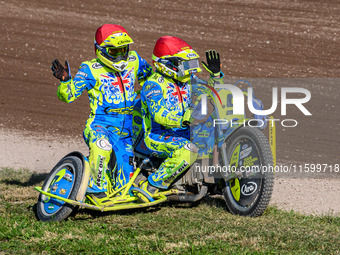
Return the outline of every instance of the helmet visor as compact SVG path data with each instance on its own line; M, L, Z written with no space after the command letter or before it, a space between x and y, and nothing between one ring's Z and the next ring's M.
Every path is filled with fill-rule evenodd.
M198 72L199 67L199 63L198 59L194 59L192 60L184 61L178 66L179 72L179 76L185 76L191 74L189 73L194 73Z
M184 70L185 71L193 69L195 69L199 68L199 63L198 59L194 59L192 60L184 61L182 62Z

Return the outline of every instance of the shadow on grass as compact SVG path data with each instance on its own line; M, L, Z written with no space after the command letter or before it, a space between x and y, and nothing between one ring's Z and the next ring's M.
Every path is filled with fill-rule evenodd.
M24 187L33 186L38 184L45 180L48 175L48 173L33 173L29 178L29 179L25 181L21 181L20 179L5 179L0 180L0 184L1 183L8 185L15 185Z
M70 216L75 216L76 214L83 215L88 215L95 219L111 215L124 215L128 216L131 215L152 213L156 212L160 210L160 205L157 205L157 206L145 208L140 208L123 210L119 211L107 211L103 212L95 210L87 209L78 209L77 212L71 214ZM73 220L77 221L78 220L88 220L88 218L74 218Z
M161 204L156 205L152 207L132 209L123 210L119 211L107 211L103 212L95 210L87 209L75 209L70 216L74 222L75 221L90 220L86 215L94 219L96 219L107 216L115 214L116 215L127 215L125 216L131 215L153 213L157 212L163 208L167 208L171 207L181 209L191 209L197 207L201 204L205 204L209 206L213 206L225 209L228 212L224 199L221 197L211 197L207 196L209 197L204 198L200 201L192 203L186 202L188 203L182 202L165 202ZM81 216L85 216L84 218L82 217L77 218L76 215Z
M169 202L159 206L169 206L169 205L175 208L193 208L199 206L200 204L204 204L210 206L214 206L220 208L226 208L226 204L225 201L222 196L207 196L202 199L198 201L194 202Z
M126 216L130 215L143 214L154 213L162 209L162 208L166 208L171 207L181 209L189 209L197 207L200 204L206 204L210 206L214 206L219 207L226 209L226 206L223 198L208 197L194 203L176 202L165 202L161 204L156 205L152 207L142 208L130 209L118 211L107 211L103 212L95 210L87 209L75 209L70 216L74 222L75 221L90 220L85 216L87 215L95 219L115 214L116 215L126 215ZM76 218L78 217L71 217L77 215L86 217L82 217Z
M225 201L223 197L221 196L217 196L211 197L209 196L205 198L202 200L202 204L203 203L209 206L214 206L219 208L223 208L227 210L226 202Z

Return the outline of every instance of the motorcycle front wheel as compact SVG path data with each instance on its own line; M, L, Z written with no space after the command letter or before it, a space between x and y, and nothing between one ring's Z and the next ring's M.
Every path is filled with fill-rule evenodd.
M223 145L225 149L230 166L230 170L238 173L238 177L226 182L226 186L222 189L226 204L231 213L244 216L254 217L262 215L269 203L272 194L274 182L273 165L273 159L271 150L267 138L259 129L252 127L241 127L230 136Z
M78 157L72 156L67 156L58 162L58 163L51 171L47 177L42 187L43 191L73 200L75 200L77 194L82 180L83 170L83 166L82 161ZM40 194L38 199L37 208L37 215L40 220L44 222L53 221L61 221L67 218L72 212L76 207L58 199L53 198Z

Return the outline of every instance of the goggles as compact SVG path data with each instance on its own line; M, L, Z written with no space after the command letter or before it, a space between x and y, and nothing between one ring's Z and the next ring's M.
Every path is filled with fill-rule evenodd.
M199 62L197 57L197 59L187 60L182 60L178 58L175 58L161 59L159 57L157 61L166 65L175 71L176 71L178 76L181 77L194 73L198 72L199 66Z
M117 47L103 46L105 47L99 46L95 41L95 47L100 51L102 55L106 57L106 58L114 63L117 63L122 60L126 61L128 57L129 49L129 45L126 45L121 47Z
M128 50L128 46L127 45L119 48L113 47L105 47L106 50L108 55L113 56L111 57L116 57L120 55L123 56L127 54Z
M179 76L183 76L188 75L188 74L197 72L197 70L199 67L199 63L198 59L192 59L194 60L182 61L180 62L178 66L178 74Z

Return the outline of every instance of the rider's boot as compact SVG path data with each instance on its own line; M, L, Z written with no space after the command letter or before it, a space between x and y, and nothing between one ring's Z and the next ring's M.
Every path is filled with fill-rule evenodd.
M109 180L109 176L105 171L104 178L104 185L102 186L98 186L95 182L91 173L90 178L89 186L87 190L87 193L90 193L91 198L97 202L99 204L101 204L111 202L111 201L109 198L110 190L112 193L112 188L111 181L106 181Z
M99 146L98 144L103 144L108 147L109 142L106 138L102 138L99 140L95 140L90 142L90 153L89 157L90 177L87 193L89 193L92 199L99 204L107 203L110 202L109 196L112 189L111 181L111 172L108 167L111 155L112 149L104 148L103 149L103 145ZM101 143L97 142L101 141Z
M158 193L159 189L156 187L151 185L148 181L149 180L144 180L146 181L142 181L139 183L139 187L143 192L144 193L139 192L135 195L139 198L144 202L150 202L150 198L151 198L156 194Z

